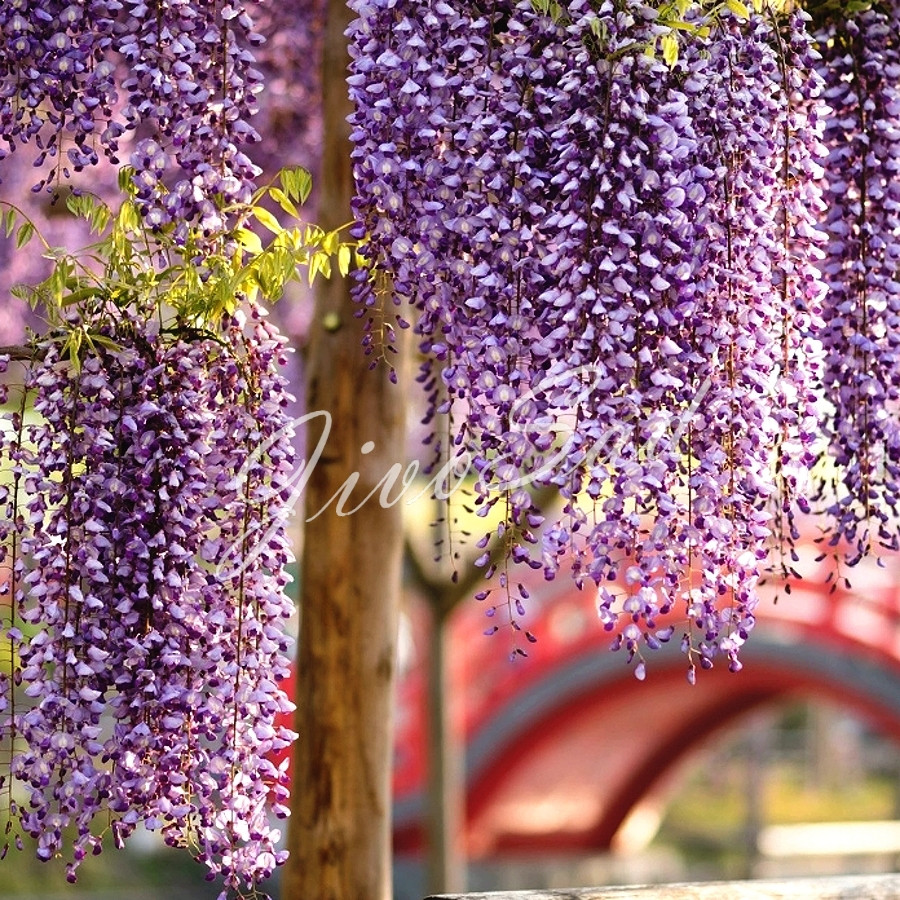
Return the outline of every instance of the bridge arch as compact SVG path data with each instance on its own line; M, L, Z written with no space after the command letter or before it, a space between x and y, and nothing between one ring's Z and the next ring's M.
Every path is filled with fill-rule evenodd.
M704 673L692 689L685 687L685 658L676 651L655 655L648 682L637 682L619 658L600 652L582 655L530 688L522 703L509 706L469 739L467 758L467 842L474 857L503 852L570 850L596 851L609 848L628 814L660 785L681 760L716 733L761 706L803 696L825 697L869 719L875 726L900 740L900 664L840 643L808 637L798 642L776 628L760 626L746 648L744 669L738 676L717 669Z
M510 666L497 637L483 638L484 620L477 603L460 607L452 627L451 711L466 745L466 850L473 859L507 851L595 851L610 847L620 826L643 799L660 790L685 758L715 734L761 706L802 698L828 699L869 720L876 728L900 741L900 555L864 561L851 571L853 585L836 576L833 560L821 557L820 546L811 541L798 547L804 579L776 603L775 586L764 589L756 629L742 651L743 671L733 675L723 666L699 673L696 686L686 685L686 660L674 644L649 655L646 682L637 681L622 655L605 651L608 640L593 617L591 598L565 581L529 583L533 606L527 626L541 636L533 656ZM417 666L402 680L395 794L395 847L400 851L421 849L425 770L423 665Z

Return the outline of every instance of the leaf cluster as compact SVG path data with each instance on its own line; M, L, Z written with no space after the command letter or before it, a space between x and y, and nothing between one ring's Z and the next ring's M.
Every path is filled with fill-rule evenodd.
M798 5L798 0L660 0L656 5L656 24L661 26L660 33L649 43L638 42L611 52L608 48L609 38L604 20L597 16L591 23L591 47L597 56L612 62L623 55L641 52L652 58L660 56L672 68L679 59L681 42L686 38L696 37L707 38L724 14L728 13L741 21L748 21L753 13L759 14L766 12L776 15L787 14ZM802 5L818 21L832 19L845 20L872 7L874 0L807 0ZM533 10L561 25L570 24L564 0L531 0Z
M50 246L32 220L17 207L7 204L1 220L7 237L14 237L20 251L36 238L43 246L43 255L53 263L49 276L35 285L17 285L12 292L42 311L53 333L65 342L64 351L75 363L98 343L109 345L105 326L124 321L145 322L158 319L160 330L179 332L189 329L215 333L220 322L247 301L276 302L289 284L305 275L311 285L317 276L331 277L333 261L345 276L352 264L353 245L342 238L343 227L330 232L302 221L301 208L311 192L311 176L307 170L295 167L283 169L272 183L258 189L247 205L224 210L231 227L210 237L198 228L176 230L174 226L152 227L142 217L132 189L132 172L124 167L118 181L124 197L116 209L90 193L71 192L65 200L67 212L85 224L95 240L78 250Z

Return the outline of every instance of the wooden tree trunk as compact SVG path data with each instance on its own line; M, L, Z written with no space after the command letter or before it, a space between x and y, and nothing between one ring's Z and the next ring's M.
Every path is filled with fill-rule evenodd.
M301 624L298 654L297 719L298 740L294 752L294 791L288 843L291 856L283 872L282 900L388 900L390 895L392 708L402 543L400 506L382 510L376 497L352 515L338 516L334 504L306 525L301 572ZM303 491L307 519L329 504L352 473L360 473L357 485L344 509L352 509L404 455L404 392L381 372L371 372L361 347L362 329L354 316L346 282L336 276L319 284L307 366L309 412L327 410L332 417L330 435ZM351 17L342 0L328 0L324 55L324 132L319 223L330 230L350 219L351 177L347 117L350 110L344 77L348 57L343 33ZM323 416L309 424L307 461L322 440ZM362 455L361 446L374 441L374 450Z

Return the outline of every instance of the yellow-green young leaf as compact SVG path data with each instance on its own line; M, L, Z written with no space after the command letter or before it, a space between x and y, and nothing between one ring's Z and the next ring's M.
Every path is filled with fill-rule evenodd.
M312 176L307 170L303 169L298 175L298 190L301 204L305 203L311 193L312 185Z
M663 58L670 67L675 65L677 61L679 52L678 40L675 34L671 32L662 37L661 42L661 47Z
M326 254L333 255L337 250L340 244L340 238L338 232L334 231L326 234L322 242L322 249Z
M262 294L267 298L274 292L275 275L273 268L271 256L265 255L260 258L260 262L257 271L257 280Z
M741 19L749 19L750 15L750 11L746 5L740 0L725 0L726 5L729 10Z
M263 246L261 240L258 235L249 229L240 228L235 231L235 237L239 244L248 252L254 255L259 254L263 252Z
M29 222L24 222L19 228L16 234L15 242L17 249L20 249L26 245L30 240L34 233L34 226Z
M130 166L123 166L119 169L118 176L118 186L120 191L133 197L137 191L134 183L135 169Z
M321 247L326 235L326 232L318 226L313 226L308 233L308 242L310 246Z
M98 294L97 288L91 287L86 287L75 291L71 291L62 299L61 306L71 306Z
M93 210L90 217L90 225L91 229L94 233L99 234L105 230L109 223L111 215L110 210L104 204L98 204Z
M345 277L349 274L350 268L352 251L349 245L344 244L339 247L337 255L338 266L340 274Z
M81 366L80 354L82 333L80 329L76 329L70 333L63 347L63 356L68 351L69 359L76 373L80 372Z
M319 272L326 278L330 278L331 270L330 258L326 253L318 252L313 254L309 262L308 277L310 286L312 285Z
M11 286L10 293L17 299L25 301L33 308L37 305L39 291L32 286L20 283L16 283Z
M15 210L10 208L6 211L4 224L5 234L7 238L11 235L15 227L17 218Z
M273 214L264 208L258 207L253 207L251 211L255 218L266 228L274 234L279 234L283 230L281 225Z
M284 253L279 258L281 269L280 275L281 285L278 297L273 299L280 299L284 292L285 286L291 280L296 277L296 264L292 253Z
M118 212L117 223L120 228L124 230L131 231L139 229L141 222L140 216L133 201L129 200L122 203Z
M121 351L123 349L122 345L105 336L96 334L90 337L90 339L92 344L98 344L115 352Z
M279 174L282 190L293 201L299 201L302 205L309 196L312 185L312 177L309 171L299 166L283 168Z
M290 228L285 228L283 232L276 239L275 243L292 254L297 248L297 239L300 231L295 227Z
M259 293L259 284L254 274L254 276L248 279L241 287L241 291L251 303L255 301Z
M299 210L281 189L272 187L269 192L271 196L280 206L286 213L296 219L300 218Z
M81 216L83 207L83 196L73 193L69 193L66 197L66 207L73 215Z

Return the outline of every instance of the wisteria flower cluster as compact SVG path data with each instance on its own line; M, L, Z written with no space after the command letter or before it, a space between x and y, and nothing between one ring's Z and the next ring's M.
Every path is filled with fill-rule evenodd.
M248 201L257 169L244 151L260 138L250 122L263 76L253 67L252 46L260 41L241 0L197 4L186 0L78 0L48 3L43 0L12 0L0 7L0 132L5 142L0 158L24 144L34 142L38 152L34 163L46 172L37 189L96 163L102 153L117 163L121 140L126 131L135 131L138 139L129 159L136 170L135 182L152 226L200 220L208 231L221 230L221 207ZM175 173L163 191L163 179Z
M851 561L865 555L873 544L893 549L900 547L897 512L900 499L900 425L898 395L900 307L900 4L886 2L848 22L831 25L818 36L823 55L821 68L827 83L825 97L832 110L824 133L828 152L825 168L827 245L824 272L828 285L823 341L826 349L825 386L829 408L824 420L834 462L833 474L822 493L832 499L829 511L835 523L831 539L849 545Z
M690 672L721 654L737 669L739 648L752 626L756 583L773 529L791 533L813 455L818 358L814 339L824 288L818 269L822 123L811 100L820 94L817 60L802 11L779 23L768 11L743 20L727 13L696 31L674 64L646 53L667 32L648 3L571 1L554 10L532 1L419 5L401 0L356 0L352 39L357 231L375 277L364 274L357 293L364 306L379 307L378 271L391 274L393 299L413 306L432 418L446 412L456 421L454 442L437 452L470 458L480 477L481 511L500 506L507 560L543 567L550 578L572 557L574 578L599 586L599 615L643 675L641 648L656 647L673 633L660 617L684 609ZM561 520L545 524L523 482L556 486L566 503ZM506 597L515 630L524 595Z
M36 342L0 437L0 558L4 614L0 684L0 732L9 763L0 780L18 834L35 839L39 859L68 854L71 881L81 860L110 841L119 847L139 825L161 833L168 844L187 848L226 884L222 896L255 896L255 886L286 858L270 816L287 816L287 770L271 761L296 736L278 723L291 708L280 683L288 676L286 625L294 610L286 592L291 551L286 533L294 460L285 378L285 342L247 291L229 298L229 308L188 316L186 311L204 288L217 297L216 278L241 284L265 255L217 275L222 259L207 258L205 277L182 299L178 288L195 269L192 251L177 265L178 245L153 238L126 201L106 238L90 250L108 260L103 274L83 272L77 256L61 261L65 284L52 275L36 292L60 284L63 298L52 309L63 327ZM70 206L94 220L102 206L76 197Z

